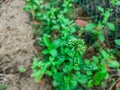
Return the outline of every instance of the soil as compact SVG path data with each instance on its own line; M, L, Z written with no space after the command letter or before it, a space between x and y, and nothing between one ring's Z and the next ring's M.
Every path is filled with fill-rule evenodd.
M51 86L49 83L49 79L43 79L43 82L38 84L34 83L34 81L32 77L30 76L31 74L31 67L32 59L35 55L36 54L36 50L34 46L34 42L33 37L32 28L29 24L29 15L23 11L23 7L25 6L25 0L10 0L7 2L2 4L0 8L0 85L2 84L6 86L6 89L2 89L2 87L0 87L0 90L51 90L52 87ZM18 68L20 67L24 67L26 70L26 72L22 74L19 71L18 73Z

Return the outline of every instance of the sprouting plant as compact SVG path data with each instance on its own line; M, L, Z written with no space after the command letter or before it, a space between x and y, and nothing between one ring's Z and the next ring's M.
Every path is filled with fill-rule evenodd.
M18 70L19 72L23 73L27 70L23 67L19 67Z
M8 87L6 85L2 84L0 84L0 90L4 90Z

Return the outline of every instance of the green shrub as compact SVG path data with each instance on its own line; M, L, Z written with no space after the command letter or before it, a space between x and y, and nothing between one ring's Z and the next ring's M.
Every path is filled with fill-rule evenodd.
M33 61L32 69L33 71L32 75L35 79L35 82L39 82L41 78L45 75L46 75L52 78L52 83L56 90L74 90L82 88L82 87L91 88L91 87L101 85L104 80L109 78L109 74L107 69L110 67L115 68L115 69L119 67L119 63L116 60L111 50L104 50L104 49L101 45L100 47L101 42L103 44L105 39L104 36L102 29L105 26L103 25L107 22L107 24L110 29L114 31L114 25L110 23L108 23L107 20L109 16L109 9L104 15L105 17L102 23L100 22L99 24L89 23L86 27L81 29L81 28L76 27L73 19L71 16L74 11L74 0L44 0L27 0L27 4L24 9L32 15L32 20L36 20L39 24L36 28L38 31L38 46L42 47L41 54L42 54L40 60L39 60L35 57ZM81 38L83 32L86 32L91 33L92 36L95 37L95 43L93 43L93 47L94 47L98 48L98 52L93 57L92 55L90 59L83 58L88 47L84 40L84 39ZM99 26L101 30L97 31L95 27ZM78 35L74 33L79 33L79 35Z

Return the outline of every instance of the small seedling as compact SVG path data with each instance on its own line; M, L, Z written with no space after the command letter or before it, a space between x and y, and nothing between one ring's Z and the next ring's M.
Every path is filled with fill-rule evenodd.
M18 70L19 72L23 73L27 70L23 67L19 67Z
M0 90L4 90L8 87L6 85L2 84L0 84Z

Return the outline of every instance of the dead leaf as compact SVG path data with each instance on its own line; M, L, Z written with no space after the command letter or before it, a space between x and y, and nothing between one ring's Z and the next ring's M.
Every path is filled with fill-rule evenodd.
M87 22L83 20L77 20L76 19L75 24L79 26L84 27L87 25Z
M33 20L33 24L38 25L40 25L38 24L40 23L35 20Z

